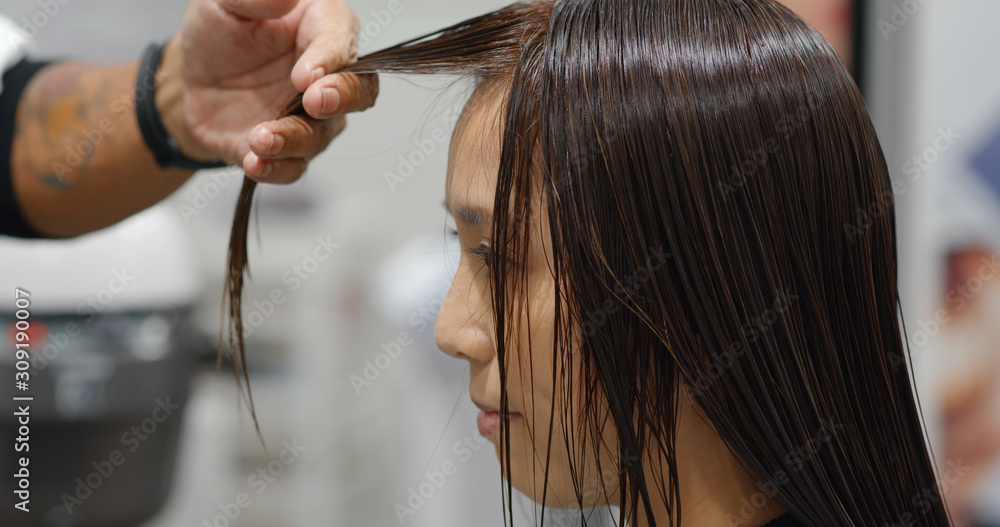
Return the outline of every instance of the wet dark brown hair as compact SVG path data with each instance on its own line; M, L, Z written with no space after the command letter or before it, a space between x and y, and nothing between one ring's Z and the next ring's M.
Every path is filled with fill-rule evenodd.
M863 101L848 72L821 35L773 0L563 0L520 3L362 58L344 70L362 73L457 74L506 83L500 166L493 211L490 277L499 361L506 366L515 317L525 290L524 275L505 258L527 252L532 196L541 196L548 215L556 278L555 363L563 386L582 378L583 425L598 439L606 411L618 437L620 521L644 517L653 525L653 491L669 506L674 526L680 515L675 449L676 405L689 394L765 493L779 500L796 520L811 526L949 526L911 381L898 304L894 218L889 171ZM245 180L229 245L229 348L246 381L240 301L246 266L246 236L254 182ZM876 202L884 211L862 230L854 227L855 212ZM649 483L637 459L664 458L660 477ZM501 422L502 462L510 474L509 424ZM501 367L501 412L507 411L506 367ZM802 454L822 430L828 435L822 446ZM566 370L571 355L581 358L582 372ZM583 474L574 472L581 507ZM652 254L666 255L658 266L649 265ZM577 437L595 451L600 444ZM512 514L509 481L505 500Z

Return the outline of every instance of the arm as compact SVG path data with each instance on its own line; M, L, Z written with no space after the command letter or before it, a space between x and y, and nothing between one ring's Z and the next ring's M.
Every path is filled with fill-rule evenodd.
M184 155L196 159L218 158L243 168L249 177L264 182L285 183L297 180L313 157L321 152L345 126L344 113L370 107L377 93L377 79L372 76L329 74L353 59L357 20L341 0L192 0L180 31L165 47L157 79L156 104L168 133L176 139ZM138 61L113 66L71 62L52 64L39 71L27 86L18 106L11 155L12 187L26 221L43 236L70 237L108 226L163 199L191 177L191 171L158 168L140 133L135 114L134 93ZM309 115L270 120L297 90L305 92L304 105Z
M138 60L127 64L104 66L76 62L54 63L40 70L29 83L18 106L11 153L11 174L14 191L26 221L40 234L52 237L73 236L102 228L154 204L178 188L191 176L192 172L177 169L163 170L158 168L139 131L134 109L133 92ZM166 84L160 86L157 105L163 116L171 91Z

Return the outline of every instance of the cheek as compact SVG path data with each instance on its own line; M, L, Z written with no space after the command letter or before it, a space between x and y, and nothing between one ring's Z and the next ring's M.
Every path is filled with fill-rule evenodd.
M517 330L517 351L508 362L508 384L511 403L523 416L517 426L512 426L512 438L511 451L513 459L524 465L522 477L535 478L544 474L546 452L550 455L550 490L556 493L560 502L568 498L572 485L568 478L570 454L567 450L565 439L567 431L577 419L577 412L568 412L569 405L565 375L579 376L580 369L575 364L569 372L553 363L554 326L553 321L554 313L553 280L542 280L528 280L528 291L533 294L526 306L527 315L521 316ZM572 388L575 393L579 382L572 382ZM542 481L533 481L537 491ZM573 458L578 459L579 453L574 453Z
M557 391L555 386L559 382L554 378L553 357L553 349L554 337L552 319L554 308L551 298L551 288L546 288L546 284L529 283L528 291L533 294L527 305L527 314L521 317L517 329L517 351L508 362L510 396L512 403L527 417L533 418L537 425L548 427L548 422ZM549 297L544 296L543 292L549 293Z
M606 504L605 491L613 503L615 499L618 479L616 467L618 445L615 427L607 414L607 403L601 398L597 404L599 416L591 417L605 423L599 437L580 437L576 427L582 418L580 407L583 388L588 382L582 378L583 370L578 354L573 352L579 344L579 335L575 335L570 349L553 364L554 327L551 322L555 305L548 300L533 303L532 318L535 313L546 312L546 318L530 323L531 332L525 330L519 333L522 353L510 365L518 370L518 374L511 377L511 381L518 384L516 390L523 395L522 412L524 416L522 429L512 428L513 434L523 433L516 447L512 440L512 456L524 463L522 477L534 478L534 490L540 489L544 482L538 478L544 473L545 453L550 452L550 474L548 484L554 503L576 504L576 486L581 486L585 503L591 506ZM565 439L568 429L576 450L571 453L567 449ZM576 469L578 482L574 483L570 470L571 465ZM570 364L565 369L557 364ZM529 468L531 464L535 465L531 473ZM600 446L594 444L595 440L601 442Z

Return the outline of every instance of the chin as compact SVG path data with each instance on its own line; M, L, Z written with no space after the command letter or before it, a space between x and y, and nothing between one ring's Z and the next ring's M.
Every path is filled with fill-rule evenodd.
M497 454L505 482L510 481L511 485L520 495L520 499L526 502L530 500L534 504L542 506L545 468L543 458L535 459L515 450L512 437L511 470L509 475L501 454L501 446L495 444ZM549 475L548 490L544 496L546 508L567 509L579 509L580 505L569 473L564 473L556 469L553 462ZM614 496L613 489L609 488L606 497L604 490L599 484L583 485L583 507L587 508L608 505ZM506 493L506 483L502 489ZM534 461L535 467L530 466Z

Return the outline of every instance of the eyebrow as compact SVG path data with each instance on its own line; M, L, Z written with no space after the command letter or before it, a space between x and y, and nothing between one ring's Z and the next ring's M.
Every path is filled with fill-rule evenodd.
M487 223L491 215L489 210L481 207L465 205L461 205L456 208L450 207L446 199L442 204L446 211L450 214L468 224L474 226L479 226Z

